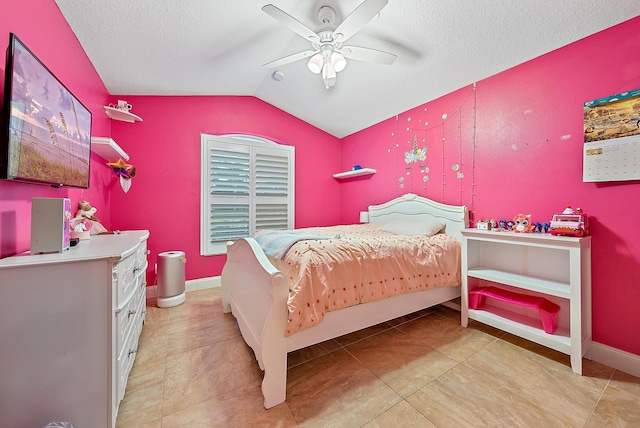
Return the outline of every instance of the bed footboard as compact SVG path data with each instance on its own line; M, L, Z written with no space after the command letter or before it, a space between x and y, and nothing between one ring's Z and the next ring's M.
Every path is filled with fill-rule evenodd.
M286 328L288 314L287 303L289 289L285 275L271 264L257 242L251 238L243 238L227 245L227 261L222 272L223 308L226 313L231 312L236 318L244 340L253 350L259 365L264 372L262 391L265 398L265 408L269 408L286 401L287 341L284 335Z

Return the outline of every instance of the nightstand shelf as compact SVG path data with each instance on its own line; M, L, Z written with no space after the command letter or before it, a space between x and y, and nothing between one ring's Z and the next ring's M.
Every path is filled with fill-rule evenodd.
M499 232L466 228L462 232L462 294L461 317L462 325L466 327L470 318L566 354L570 355L572 370L578 374L582 374L582 357L588 353L592 340L591 313L591 237L570 237L536 233ZM469 292L487 286L496 287L501 290L527 296L541 297L561 307L557 315L557 327L553 333L546 333L542 327L540 316L537 309L488 297L483 306L472 310L469 304Z

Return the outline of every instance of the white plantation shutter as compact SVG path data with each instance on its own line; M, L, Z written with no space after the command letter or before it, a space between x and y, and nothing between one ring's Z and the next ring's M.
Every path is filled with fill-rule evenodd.
M256 220L255 229L256 231L268 229L290 229L289 224L288 195L289 191L289 186L291 179L288 166L289 162L288 156L276 153L257 152L256 155L255 181L256 189Z
M201 220L201 255L223 254L226 250L226 243L242 237L253 236L256 231L268 229L293 229L293 179L294 147L279 145L271 141L255 137L239 135L217 136L201 134L202 149Z

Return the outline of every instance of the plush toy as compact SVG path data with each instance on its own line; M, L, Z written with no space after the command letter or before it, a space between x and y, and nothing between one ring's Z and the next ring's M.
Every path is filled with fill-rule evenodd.
M97 209L91 206L89 202L85 201L81 201L79 204L79 208L77 213L76 214L76 218L81 217L82 217L86 218L90 220L99 222L99 218L98 220L94 215L97 210Z
M521 233L521 232L528 233L535 231L535 226L531 224L531 215L519 214L513 218L514 225L513 229L515 233L516 232Z
M81 201L79 204L79 208L76 214L75 218L85 219L85 221L76 224L80 230L82 227L84 231L89 231L91 235L94 235L105 232L107 231L105 227L101 224L99 219L94 216L97 210L97 209L91 206L89 202L85 201Z

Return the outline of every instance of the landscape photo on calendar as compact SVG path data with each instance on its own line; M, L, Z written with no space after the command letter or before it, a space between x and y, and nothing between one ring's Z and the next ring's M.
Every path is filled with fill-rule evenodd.
M640 135L640 89L627 92L588 102L584 104L584 143L589 142L621 138Z

